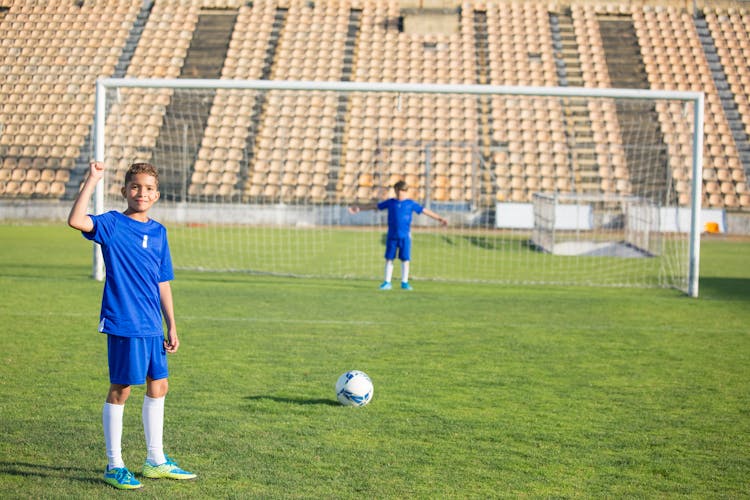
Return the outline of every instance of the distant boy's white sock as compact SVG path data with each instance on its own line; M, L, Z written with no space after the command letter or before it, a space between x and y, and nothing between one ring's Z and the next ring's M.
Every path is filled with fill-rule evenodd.
M385 282L390 283L392 279L393 270L394 266L393 260L387 260L385 266L384 280Z
M409 279L409 265L410 261L402 261L401 267L402 269L402 276L401 280L403 283L407 283Z
M147 459L154 465L159 465L165 463L166 459L163 449L163 436L164 406L165 398L152 398L146 395L144 401L142 411L142 417L147 449Z
M122 457L121 438L122 440L123 423L124 405L118 405L105 402L102 412L102 417L108 466L110 469L125 467Z

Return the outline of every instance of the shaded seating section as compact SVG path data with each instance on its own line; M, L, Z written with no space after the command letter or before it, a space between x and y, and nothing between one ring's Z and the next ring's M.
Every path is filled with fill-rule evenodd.
M468 96L411 94L407 96L358 94L351 97L348 102L343 157L336 190L344 200L381 198L393 195L391 188L396 179L404 179L415 190L411 194L420 198L429 193L433 200L465 202L472 197L473 181L477 166L477 157L470 145L476 145L478 136L477 98ZM363 2L359 38L355 56L354 80L365 82L452 83L476 83L472 9L466 8L457 33L428 35L400 32L396 21L400 14L398 0L384 2Z
M726 170L728 162L739 162L738 152L722 107L718 93L692 19L688 13L675 8L664 7L635 9L633 15L649 80L653 89L704 91L706 96L703 182L704 206L719 208L727 206L735 207L738 199L734 183L720 184L718 172ZM680 104L673 103L657 107L661 124L668 146L669 161L680 204L689 205L688 182L691 177L690 158L692 143L690 132L684 125L684 119L676 120L677 116L684 113L691 115L692 111L684 110Z
M727 81L742 122L744 133L750 138L750 11L733 9L706 9L705 17L712 35L720 61L726 75ZM716 181L720 183L720 190L727 193L724 199L727 208L750 208L750 192L745 172L737 158L729 157L725 168L721 167L716 170ZM736 197L732 194L731 184L735 185Z
M61 198L75 161L80 154L93 120L95 81L99 76L111 76L141 2L137 0L116 0L105 2L85 2L79 7L67 1L51 0L44 2L13 2L0 23L0 72L3 82L0 88L0 122L2 129L0 136L0 194L7 197Z
M556 191L569 192L571 188L571 157L563 127L563 106L559 99L527 97L513 97L491 96L492 145L491 167L496 201L528 202L536 191ZM556 86L557 82L547 7L540 4L520 3L504 4L487 4L486 10L491 83L497 85L519 85Z

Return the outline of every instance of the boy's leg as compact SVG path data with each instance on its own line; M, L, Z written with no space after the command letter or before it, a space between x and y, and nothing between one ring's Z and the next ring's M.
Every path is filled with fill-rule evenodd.
M105 401L102 412L102 419L108 465L109 469L116 468L120 468L125 466L122 456L122 449L121 445L122 437L124 408L124 404L113 404Z
M153 464L161 464L167 461L163 450L163 430L165 397L151 397L145 394L142 410L142 418L147 450L147 459Z
M394 266L394 261L391 259L387 259L385 263L384 276L384 282L389 283L391 283Z
M108 352L110 379L110 386L102 412L102 419L108 463L108 469L125 467L122 457L122 450L121 446L123 425L124 406L130 394L130 385L122 383L116 383L111 380L125 381L126 377L123 373L121 359L127 359L127 348L123 347L122 339L108 335Z
M398 244L398 240L393 238L387 238L386 243L385 256L384 282L380 286L380 290L390 290L393 271L394 262L397 252Z
M164 453L163 444L164 404L166 395L168 391L168 373L166 355L163 345L163 338L150 338L150 349L151 353L149 369L146 382L147 386L147 393L144 397L144 401L142 415L147 448L147 457L143 466L143 475L149 478L192 479L197 476L180 468L175 461L171 459Z
M411 237L402 239L399 252L399 257L401 261L401 288L407 290L411 290L411 286L409 284L410 256L411 250Z
M138 378L138 364L132 362L140 358L139 344L129 339L108 334L108 358L110 381L110 386L106 401L103 408L102 417L108 463L104 476L104 481L118 489L137 489L143 486L124 465L121 446L123 425L124 406L130 394L130 384L142 384L144 380Z
M168 366L162 338L149 339L150 361L146 381L146 390L142 410L142 419L147 449L147 460L154 464L161 464L166 462L163 446L163 430L165 397L168 391Z
M143 413L143 422L148 454L143 466L143 476L154 479L161 478L178 479L176 480L194 479L197 475L180 468L175 461L170 458L164 453L163 444L164 403L167 390L167 378L156 380L148 379L147 386L148 395L144 396Z
M139 489L142 485L125 466L122 456L121 441L122 437L124 406L130 391L130 387L116 384L112 384L102 411L102 417L108 463L104 475L105 482L118 489Z

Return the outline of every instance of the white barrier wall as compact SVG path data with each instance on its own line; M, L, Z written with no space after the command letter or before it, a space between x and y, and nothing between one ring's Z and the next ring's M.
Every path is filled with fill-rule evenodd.
M529 203L496 203L496 227L502 229L532 229L534 225L533 205ZM556 223L555 228L565 230L585 230L591 228L591 207L587 205L557 206L555 217ZM664 207L660 209L660 227L663 232L690 233L690 209L683 207L674 208ZM726 215L723 209L702 209L700 215L700 227L704 228L706 224L712 222L718 224L719 232L724 233L726 229Z

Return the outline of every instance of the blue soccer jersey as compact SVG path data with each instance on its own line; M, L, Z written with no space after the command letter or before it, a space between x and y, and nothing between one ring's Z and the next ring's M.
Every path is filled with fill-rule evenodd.
M103 294L99 328L99 332L128 337L163 336L159 283L172 280L174 276L166 229L163 225L153 220L142 222L133 219L117 211L112 211L96 216L91 216L95 228L89 233L83 233L84 237L101 245L106 269L106 279Z
M380 210L388 209L388 231L387 236L389 239L396 238L408 238L410 235L410 230L413 213L421 214L423 211L423 207L415 201L410 199L400 200L393 198L378 203L377 208Z

